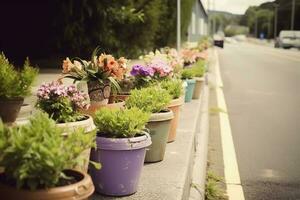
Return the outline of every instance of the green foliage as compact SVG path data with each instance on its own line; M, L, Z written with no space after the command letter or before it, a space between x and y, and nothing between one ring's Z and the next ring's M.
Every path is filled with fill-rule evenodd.
M173 99L175 99L179 98L182 94L183 93L182 82L180 79L172 79L170 80L166 80L161 82L160 84L163 89L167 90L170 95L171 95Z
M203 77L204 74L206 70L205 67L205 61L201 60L197 61L191 68L192 73L193 72L194 77Z
M208 200L224 200L226 199L223 191L218 184L218 183L222 181L222 179L211 172L208 172L207 175L205 189L205 199Z
M29 188L33 190L40 188L49 188L57 186L63 181L69 180L71 177L66 177L63 171L64 170L73 168L80 160L79 155L85 150L95 145L94 144L95 133L85 134L84 130L80 129L74 132L67 137L62 137L63 130L57 127L56 126L54 121L48 118L47 114L39 113L32 118L31 119L29 124L19 127L5 127L1 121L0 124L0 150L1 154L0 161L0 166L5 168L5 174L9 181L15 182L18 188Z
M133 137L138 134L140 134L145 127L145 124L149 121L150 114L142 111L137 108L126 109L122 110L103 108L96 112L95 123L98 129L98 133L114 138L129 138Z
M27 58L24 64L24 67L22 71L17 71L12 64L10 64L8 60L5 56L3 52L0 55L0 97L9 98L20 97L24 97L30 94L31 92L31 86L33 83L38 74L38 70L30 66L29 59Z
M184 79L182 80L187 79L191 79L195 77L194 73L192 68L186 68L182 70L181 75L181 79Z
M165 90L159 87L155 87L154 86L146 88L145 88L138 90L136 89L131 91L131 93L130 97L126 100L125 104L127 108L131 108L136 107L146 112L152 113L156 113L160 112L166 108L166 107L170 102L172 98L170 94Z

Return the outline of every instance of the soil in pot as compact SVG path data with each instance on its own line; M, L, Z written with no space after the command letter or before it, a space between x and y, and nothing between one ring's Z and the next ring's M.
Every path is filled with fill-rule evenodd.
M185 80L187 84L185 95L185 102L191 102L192 100L194 90L195 86L195 84L196 80L194 79L189 79Z
M169 111L158 113L154 113L152 114L148 123L146 127L150 130L150 134L152 142L152 144L149 148L146 153L145 162L158 162L163 160L164 158L166 146L168 139L171 124L171 120L172 120L174 116L172 111L168 110Z
M196 82L195 81L195 86L192 99L199 99L200 97L202 86L204 82L204 78L203 77L201 78L195 78Z
M62 128L64 129L64 133L63 136L66 137L70 134L71 134L76 130L79 128L83 128L88 135L91 131L94 131L96 127L95 126L92 117L87 115L85 120L75 122L61 123L57 124L57 126ZM76 170L80 170L86 172L88 171L88 169L90 154L91 149L89 148L82 152L80 156L82 160L82 163L75 167Z
M91 156L91 160L96 162L100 162L102 167L100 170L95 169L93 165L90 165L90 173L92 177L96 190L98 193L110 196L126 196L135 193L137 190L138 185L145 157L146 149L151 143L151 139L148 133L145 135L132 138L111 138L101 137L97 136L96 140L97 144L97 149L92 149Z
M8 200L68 200L72 199L81 200L87 200L89 196L93 194L94 190L94 186L92 182L91 178L87 173L71 170L64 171L67 176L74 177L75 180L73 184L55 187L56 188L44 189L39 189L32 191L25 189L16 189L16 187L11 186L3 182L4 174L0 174L0 190L1 198Z
M172 142L175 141L176 135L178 124L180 113L180 109L184 102L184 97L180 97L180 98L172 100L168 108L169 109L173 112L174 116L174 117L171 121L170 129L168 137L168 142Z
M4 123L7 123L9 124L14 123L17 117L24 100L24 98L11 98L13 99L5 98L0 98L0 117Z

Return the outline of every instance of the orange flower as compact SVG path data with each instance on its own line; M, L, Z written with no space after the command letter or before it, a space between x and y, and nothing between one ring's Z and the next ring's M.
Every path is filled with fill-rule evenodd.
M69 73L72 69L74 66L73 64L68 57L63 61L63 67L62 65L63 69L63 73Z

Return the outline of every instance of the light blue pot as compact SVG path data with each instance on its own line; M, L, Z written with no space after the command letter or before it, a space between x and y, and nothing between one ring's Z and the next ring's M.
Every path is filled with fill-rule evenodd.
M194 90L196 81L195 79L186 79L185 81L187 84L185 95L185 102L191 102L193 95Z

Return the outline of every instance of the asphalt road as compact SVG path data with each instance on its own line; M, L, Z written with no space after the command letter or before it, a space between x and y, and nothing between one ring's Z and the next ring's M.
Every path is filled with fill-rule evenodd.
M224 84L224 92L228 110L241 179L246 200L258 200L262 199L267 200L289 200L300 199L300 83L300 51L293 51L276 49L269 47L243 43L225 44L225 48L219 51L221 73Z

